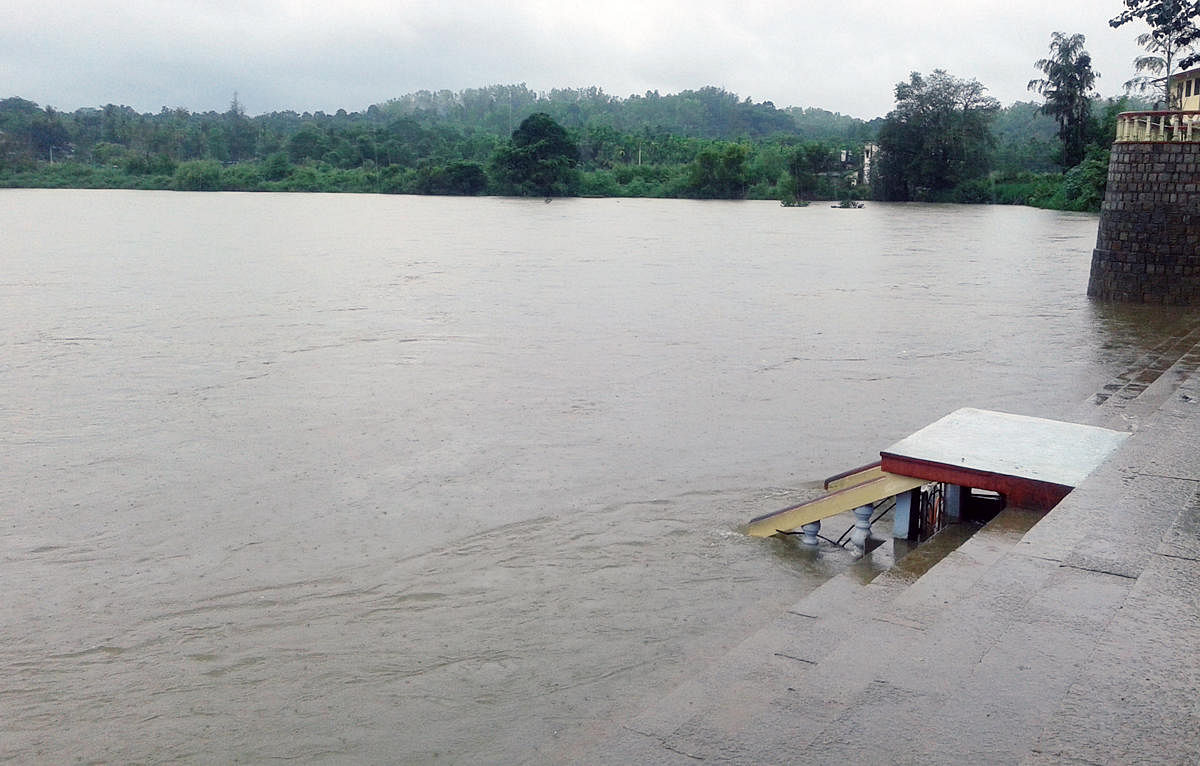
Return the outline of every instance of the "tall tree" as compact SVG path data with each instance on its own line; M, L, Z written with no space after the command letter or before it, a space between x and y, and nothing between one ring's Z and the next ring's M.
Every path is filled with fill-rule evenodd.
M939 69L926 76L913 71L908 82L900 82L895 89L896 107L885 119L879 131L880 159L873 174L876 193L885 199L900 200L933 199L965 180L987 174L989 164L989 150L993 142L989 124L999 109L999 101L985 93L986 88L976 80L961 80Z
M795 147L788 156L786 165L787 177L782 184L781 195L786 202L807 200L818 190L820 175L830 170L834 163L834 148L828 144L816 141L807 141Z
M513 133L509 142L496 150L492 163L493 169L505 192L525 196L568 196L577 193L579 181L577 167L579 155L578 145L569 137L565 129L546 113L535 113L525 119Z
M1178 105L1167 87L1168 81L1165 74L1171 62L1187 56L1192 53L1192 46L1186 46L1180 49L1176 48L1173 40L1167 39L1156 41L1151 32L1145 32L1137 37L1137 43L1145 49L1147 53L1134 59L1134 67L1139 74L1124 83L1125 93L1153 94L1157 106Z
M1030 80L1027 87L1046 98L1042 108L1043 113L1053 116L1059 127L1058 134L1063 146L1063 165L1067 168L1073 167L1083 160L1088 137L1093 86L1098 75L1092 70L1090 55L1084 47L1085 36L1081 34L1066 35L1060 32L1053 32L1050 44L1050 57L1038 60L1034 65L1044 73L1044 78Z
M741 199L746 196L747 184L747 167L748 149L739 143L729 143L722 145L718 143L700 151L688 169L686 188L687 193L696 197L710 199Z
M1200 53L1189 50L1190 46L1200 38L1200 28L1196 25L1200 16L1200 0L1124 0L1125 10L1109 22L1112 27L1116 28L1136 19L1145 22L1151 29L1139 38L1139 43L1151 53L1151 57L1160 57L1162 62L1158 71L1165 77L1162 81L1164 101L1170 108L1176 108L1170 88L1170 79L1177 69L1186 69L1200 61ZM1154 64L1138 66L1139 71L1153 71ZM1141 57L1134 62L1145 61L1148 57Z
M235 91L228 111L223 116L227 127L229 159L236 162L252 158L254 154L256 137L254 126L246 115Z
M42 114L35 115L30 127L30 133L35 154L40 159L54 160L55 152L59 152L59 160L70 145L69 135L58 112L52 108L47 106Z

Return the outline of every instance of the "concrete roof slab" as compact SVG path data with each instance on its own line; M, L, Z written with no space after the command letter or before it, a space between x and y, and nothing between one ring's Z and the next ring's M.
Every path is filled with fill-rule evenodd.
M1098 427L972 408L961 408L892 445L881 453L922 462L935 463L976 472L1018 477L1035 481L1075 487L1121 445L1130 434Z

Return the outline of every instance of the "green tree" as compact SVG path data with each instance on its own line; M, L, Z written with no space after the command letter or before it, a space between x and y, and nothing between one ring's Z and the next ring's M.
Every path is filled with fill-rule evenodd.
M1200 54L1190 50L1190 46L1200 39L1200 29L1197 25L1197 20L1200 16L1200 0L1124 0L1125 10L1109 22L1112 27L1116 28L1136 19L1144 22L1151 28L1137 39L1151 54L1134 60L1138 71L1152 71L1162 75L1163 101L1170 108L1176 108L1170 90L1170 80L1177 68L1186 69L1200 61ZM1138 83L1137 77L1129 83Z
M61 160L70 143L68 133L58 112L47 106L44 112L37 113L33 118L29 128L32 145L35 155L40 159L54 160L56 152Z
M1046 172L1055 172L1061 169L1062 149L1056 122L1042 111L1043 104L1030 101L1014 103L1001 109L992 122L991 129L996 141L992 154L991 170L1003 173L1018 173L1023 171Z
M419 168L417 173L416 190L419 194L469 196L481 194L487 187L487 178L483 167L476 162L456 161L445 166L427 167Z
M246 115L244 109L235 92L228 111L223 115L228 138L229 158L235 162L253 158L256 140L255 129L253 125Z
M497 148L492 161L492 167L503 192L522 196L567 196L576 194L580 183L578 169L579 148L562 126L545 113L536 113L526 118L513 133L509 142Z
M1059 127L1058 134L1063 146L1063 167L1073 167L1083 160L1091 121L1092 88L1098 75L1092 70L1090 55L1084 47L1085 36L1081 34L1067 35L1060 32L1053 32L1050 45L1050 57L1036 61L1034 65L1044 73L1044 78L1030 80L1027 87L1045 98L1042 112L1054 117Z
M265 179L269 181L279 181L283 179L290 173L292 169L285 152L274 152L267 157L263 163L262 172Z
M985 94L986 88L975 80L961 80L939 69L926 76L913 71L908 82L901 82L895 87L896 107L885 119L879 133L880 158L873 173L872 185L876 195L888 200L925 200L942 198L946 192L965 180L985 175L988 171L993 140L989 124L999 109L999 102Z
M788 176L783 185L781 196L787 202L811 199L820 187L821 174L829 171L833 167L834 149L826 143L814 141L808 141L794 148L787 160L787 172Z
M174 174L177 164L173 159L164 153L152 154L132 152L126 155L123 164L124 171L131 175L155 175L170 176Z
M1192 48L1175 49L1173 40L1167 39L1158 42L1150 32L1145 32L1136 38L1138 44L1148 52L1134 59L1134 68L1139 74L1124 83L1126 94L1154 94L1155 101L1154 108L1167 107L1174 108L1178 106L1178 101L1167 87L1168 79L1164 76L1174 60L1189 53Z
M330 149L330 143L329 138L323 130L314 124L306 123L300 130L292 135L287 143L287 154L292 163L299 163L322 158Z
M748 149L740 144L730 143L723 147L713 146L700 151L690 166L685 188L687 193L691 196L708 199L741 199L746 196L747 184L747 167Z
M221 167L218 162L211 160L196 160L182 163L176 167L172 183L172 188L183 191L215 191L222 190Z
M1109 161L1109 151L1090 144L1084 159L1065 174L1061 193L1063 200L1062 208L1079 211L1095 211L1099 210L1105 194Z

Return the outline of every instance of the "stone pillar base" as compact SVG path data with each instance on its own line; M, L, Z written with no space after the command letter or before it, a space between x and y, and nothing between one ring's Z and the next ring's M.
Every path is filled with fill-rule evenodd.
M1118 142L1112 148L1105 198L1103 202L1087 295L1110 301L1200 306L1200 143Z

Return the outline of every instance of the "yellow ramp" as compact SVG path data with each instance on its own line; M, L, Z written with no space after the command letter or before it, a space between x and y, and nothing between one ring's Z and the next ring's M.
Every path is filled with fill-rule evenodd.
M808 523L821 520L922 486L927 480L888 473L873 467L857 475L867 479L860 483L845 487L818 499L787 508L753 519L746 532L756 537L768 537L777 533L794 530Z
M881 460L826 479L823 488L828 492L837 491L862 484L868 481L882 477L884 474L881 467Z

